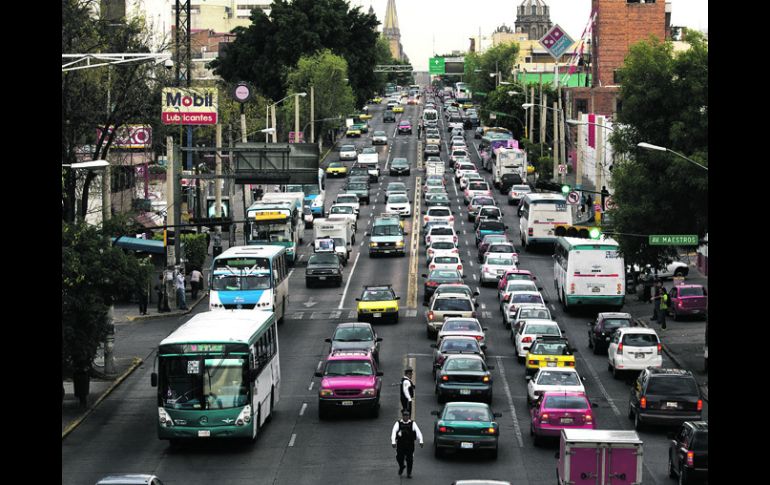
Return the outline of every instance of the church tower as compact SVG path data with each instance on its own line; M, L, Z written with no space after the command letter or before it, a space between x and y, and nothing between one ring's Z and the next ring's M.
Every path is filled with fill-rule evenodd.
M403 48L400 41L400 33L395 4L395 0L388 0L386 11L385 19L382 32L383 36L389 41L392 57L397 60L408 60L407 56L403 53Z
M529 33L529 40L537 40L544 36L552 26L552 22L550 21L549 8L543 0L524 0L517 9L517 17L515 23L515 32L520 33Z

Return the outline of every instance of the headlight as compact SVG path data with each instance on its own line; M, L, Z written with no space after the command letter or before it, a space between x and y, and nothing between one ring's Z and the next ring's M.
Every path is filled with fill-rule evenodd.
M328 389L321 389L319 393L319 396L322 397L332 397L333 395L333 391Z
M373 247L377 247L378 243L374 242L370 242L370 245L368 246Z
M250 423L252 415L251 414L251 406L246 404L236 420L235 424L239 426Z
M170 427L174 426L173 421L165 410L164 408L160 407L158 408L159 418L160 424L166 427Z
M396 243L396 247L402 247L404 246L404 242L402 241L397 241Z
M376 390L373 388L369 388L367 389L363 389L362 391L362 395L367 396L372 396L376 395Z

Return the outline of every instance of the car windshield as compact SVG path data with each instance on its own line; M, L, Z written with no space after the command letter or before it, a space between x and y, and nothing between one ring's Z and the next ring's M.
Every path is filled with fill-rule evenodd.
M529 303L544 304L541 296L537 294L526 294L528 293L520 294L516 294L514 293L511 298L511 302L516 303Z
M403 166L408 165L408 163L406 159L393 159L391 166Z
M344 165L340 162L331 162L329 165L330 168L334 168L341 167Z
M458 168L459 171L477 171L476 167L470 164L460 164ZM458 153L459 152L454 152L453 155Z
M406 121L402 121L398 124L401 126L410 126L411 124L410 122Z
M431 229L430 234L432 236L443 236L454 235L453 230L452 228L444 227L435 227Z
M375 148L371 147L366 147L362 149L362 154L373 154L377 153Z
M341 149L341 151L346 151L346 152L350 151L354 151L356 150L355 146L351 145L344 145Z
M337 202L340 203L357 203L359 202L358 197L359 196L353 195L339 195L337 198Z
M333 341L347 342L372 341L373 339L372 331L366 327L339 327L336 331L333 337Z
M539 342L530 347L530 353L537 355L572 355L566 343L562 342L547 343L543 342Z
M406 195L398 194L393 194L395 195L391 195L388 199L388 203L409 203L408 199Z
M473 199L472 204L473 206L493 205L495 201L491 198L487 197L478 197Z
M388 193L389 192L396 191L406 191L406 186L404 183L394 182L395 183L390 183L387 188Z
M271 281L269 273L253 274L240 276L236 274L214 274L212 289L218 291L232 291L255 290L266 289L270 288Z
M487 260L487 264L491 265L495 265L510 266L514 264L512 259L510 258L488 258Z
M445 338L442 342L440 350L443 352L474 352L478 353L480 349L476 340L474 339L449 339Z
M507 283L505 290L506 292L529 291L535 291L536 287L533 282L518 280L513 280Z
M604 320L604 328L608 330L613 329L631 327L631 322L627 319L608 318Z
M378 225L374 226L372 232L372 236L401 236L402 232L399 224L394 225Z
M702 287L685 287L679 289L679 297L686 296L704 296L704 292Z
M627 333L623 335L623 344L632 347L641 347L658 346L658 339L656 335L644 333L644 334Z
M434 305L433 310L440 311L460 311L465 312L474 310L472 304L469 300L460 298L444 298L436 300Z
M459 271L455 270L435 270L430 272L428 279L461 279Z
M362 297L362 301L390 301L394 299L393 294L391 290L368 290L364 292Z
M472 181L470 182L469 183L469 190L488 190L488 185L484 182L478 182Z
M482 230L493 231L501 232L505 230L505 226L502 222L496 221L482 221L479 227L481 231Z
M656 376L649 380L646 392L648 394L653 394L671 396L700 396L695 379L689 376Z
M330 212L333 214L352 214L354 213L354 209L352 207L348 206L336 206L336 205L331 208Z
M477 321L473 320L450 320L445 322L442 328L442 332L451 331L470 331L481 332L481 326Z
M448 217L451 215L451 211L448 209L443 208L439 208L437 209L433 208L428 210L428 214L426 215L433 217Z
M519 319L546 319L550 320L550 316L547 309L528 309L524 308L519 311Z
M348 185L348 190L368 190L368 185L363 183L353 183Z
M458 257L448 256L438 256L433 259L433 263L438 264L459 264L459 259Z
M449 371L462 371L483 372L484 370L483 364L481 360L477 359L457 358L450 358L445 365L444 370Z
M374 374L371 363L367 361L363 360L348 361L342 360L335 360L327 362L324 376L366 376Z
M514 247L509 244L491 244L488 250L489 253L514 253Z
M315 254L310 257L308 261L308 265L330 265L328 264L335 265L339 264L339 257L335 254L330 253L326 254Z
M485 208L480 210L479 217L499 217L500 215L500 210L495 208Z
M580 380L575 372L560 372L544 370L540 372L536 383L539 385L566 386L576 386L581 384Z
M530 192L531 190L529 186L527 185L513 185L512 188L512 190L519 192Z
M375 131L374 134L374 136L386 136L385 132L383 131Z
M560 332L558 327L554 325L533 324L529 324L524 328L523 333L526 334L549 335L555 335L559 336Z
M433 249L444 250L454 249L455 248L454 243L445 241L438 241L440 242L436 242L432 243L430 247Z
M442 416L442 420L453 421L475 421L488 422L493 421L493 417L487 408L481 407L459 406L451 406L447 405Z
M544 408L551 409L590 409L590 405L584 397L578 396L547 396L544 404Z
M162 392L163 406L181 410L221 409L229 409L241 407L249 402L249 384L246 380L248 367L244 359L234 358L225 358L203 359L199 356L162 357L159 362L161 379L159 385Z

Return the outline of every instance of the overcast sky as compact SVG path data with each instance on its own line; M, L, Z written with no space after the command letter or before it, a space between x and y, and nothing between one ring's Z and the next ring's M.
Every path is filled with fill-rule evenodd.
M492 42L483 38L490 37L492 32L503 23L513 28L517 9L523 0L395 0L402 45L414 68L419 71L428 71L428 59L435 53L442 54L455 50L466 51L469 47L469 37L478 37L481 28L482 44L485 48ZM590 18L591 0L544 0L550 8L550 22L560 25L575 41L579 38ZM672 25L689 27L698 30L708 30L708 0L672 0ZM352 6L360 5L365 13L372 6L379 21L384 23L387 0L348 0Z

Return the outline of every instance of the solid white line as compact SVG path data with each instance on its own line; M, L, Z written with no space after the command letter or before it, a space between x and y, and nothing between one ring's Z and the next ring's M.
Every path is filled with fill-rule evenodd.
M303 403L303 404L299 413L299 416L303 416L304 413L307 408L307 403Z
M345 298L351 281L358 261L360 257L361 253L359 252L356 257L356 259L350 273L349 273L347 281L338 309L342 309ZM361 244L363 246L363 240Z
M296 438L296 434L292 434L290 441L288 445L289 447L293 447Z
M474 280L477 280L477 275L474 274L473 277Z
M497 355L496 359L498 368L500 372L502 379L506 396L507 397L516 436L519 447L523 447L523 441L522 436L511 393L505 373L501 357Z

